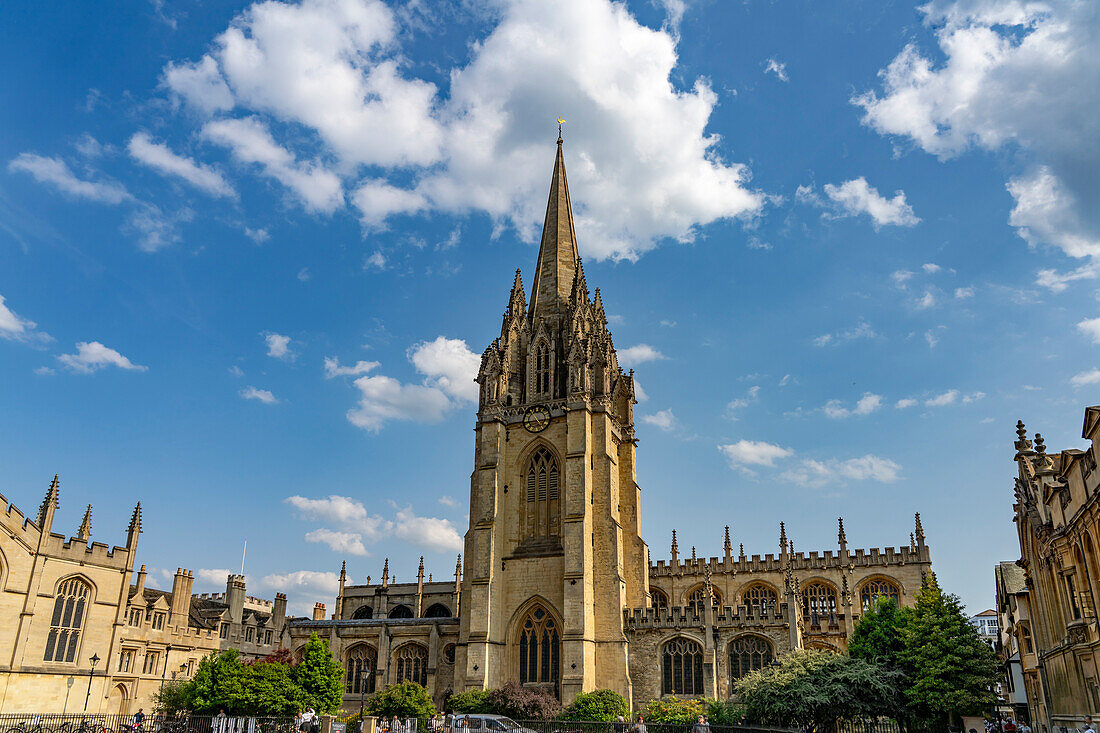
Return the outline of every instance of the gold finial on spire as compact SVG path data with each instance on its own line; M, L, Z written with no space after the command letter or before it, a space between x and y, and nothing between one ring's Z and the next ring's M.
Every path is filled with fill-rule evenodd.
M559 129L558 142L560 144L563 142L562 137L562 125L567 121L563 118L559 117L557 120Z

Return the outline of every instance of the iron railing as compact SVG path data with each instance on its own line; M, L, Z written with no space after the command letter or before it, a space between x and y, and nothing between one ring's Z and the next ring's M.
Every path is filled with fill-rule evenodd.
M448 725L449 719L438 718L400 718L396 719L378 718L378 732L383 733L632 733L633 722L568 721L564 720L515 720L517 727L505 725L500 720L475 720L481 716L474 714L474 726ZM711 724L707 728L708 733L801 733L795 729L749 725L721 726ZM646 723L646 733L692 733L695 724L668 724ZM357 733L357 714L348 718L348 733ZM886 731L852 731L852 733L890 733ZM464 714L455 716L461 718Z
M165 718L161 716L147 715L142 725L133 726L133 715L7 713L0 715L0 733L295 733L294 719L287 717L210 716L185 715Z

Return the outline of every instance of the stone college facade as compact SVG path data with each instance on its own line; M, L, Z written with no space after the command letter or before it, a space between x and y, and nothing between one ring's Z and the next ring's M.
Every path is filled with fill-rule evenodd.
M776 553L753 556L733 547L727 528L721 557L681 557L673 531L670 560L653 562L640 530L641 490L637 481L633 373L620 369L599 289L589 292L577 246L560 137L529 303L517 270L499 336L484 352L477 380L480 387L464 556L447 582L424 579L423 562L416 583L392 583L387 562L379 583L350 584L342 570L334 614L317 602L312 619L285 619L286 597L265 601L246 596L242 577L229 576L225 595L192 595L190 572L179 570L170 592L146 588L144 572L133 573L141 509L134 512L124 548L90 542L90 521L70 540L51 531L58 486L55 481L36 519L25 518L13 506L0 513L0 609L10 621L0 629L0 710L80 711L88 681L91 712L130 712L143 705L162 680L189 676L203 654L230 646L253 658L283 647L296 653L314 631L326 639L346 671L344 707L357 710L361 697L394 682L411 680L426 686L440 705L451 692L501 686L510 681L546 689L567 703L580 692L610 687L640 709L647 700L669 695L727 697L733 680L795 647L844 650L857 618L880 595L910 605L931 562L919 516L907 543L883 549L849 549L842 520L835 549L797 553L780 523ZM101 658L93 674L88 665L93 652ZM66 680L75 677L83 683L71 691Z

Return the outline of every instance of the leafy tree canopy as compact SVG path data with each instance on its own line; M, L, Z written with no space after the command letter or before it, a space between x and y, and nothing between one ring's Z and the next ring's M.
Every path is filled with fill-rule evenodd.
M889 597L881 596L876 599L874 607L862 615L857 622L852 636L848 644L848 654L854 658L883 662L892 667L899 669L903 666L902 656L905 649L905 629L913 609L901 608Z
M910 680L904 695L913 718L941 724L945 723L954 715L978 714L989 708L996 701L992 689L999 676L998 666L992 650L980 639L975 628L964 615L958 597L942 592L934 573L928 573L918 594L916 604L904 629L904 651L901 657Z
M576 696L573 701L562 713L561 718L567 720L596 721L615 721L621 716L628 716L630 711L625 698L615 691L608 689L602 689L587 693L582 693Z
M737 681L735 688L750 720L759 724L804 728L809 732L833 729L839 721L860 717L871 717L895 712L898 700L897 683L901 674L881 663L860 659L821 650L797 650L780 658L778 667L754 671Z
M434 715L436 711L430 695L424 687L414 682L406 682L395 684L387 685L385 689L374 693L366 700L365 709L369 715L381 717L429 717Z

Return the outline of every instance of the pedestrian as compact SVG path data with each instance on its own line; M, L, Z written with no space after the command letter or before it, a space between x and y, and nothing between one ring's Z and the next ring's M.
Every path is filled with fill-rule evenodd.
M1019 727L1019 733L1033 733L1031 728L1026 721L1022 721Z
M1016 733L1018 728L1015 722L1012 718L1009 718L1007 722L1005 723L1004 728L1005 733Z
M312 723L314 715L313 709L307 707L305 711L303 711L299 719L298 729L300 733L310 733L312 727Z
M1094 730L1091 716L1086 715L1084 718L1084 726L1081 733L1095 733L1095 730Z
M640 713L637 717L635 724L631 727L631 733L647 733L646 726L643 716Z
M142 707L138 710L132 717L131 722L131 728L134 733L140 733L145 717Z
M706 723L705 716L699 715L695 724L692 729L692 733L709 733L709 727Z

